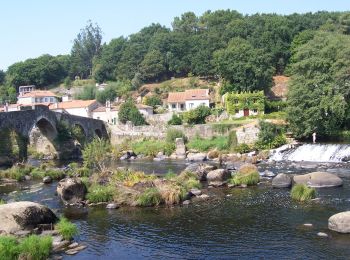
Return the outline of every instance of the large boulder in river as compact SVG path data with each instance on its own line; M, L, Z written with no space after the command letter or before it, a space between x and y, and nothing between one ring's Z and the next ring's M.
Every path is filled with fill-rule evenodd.
M47 207L37 203L26 201L16 202L0 205L0 233L5 233L9 234L19 232L17 231L32 229L36 227L40 224L52 224L56 222L57 218L55 214Z
M272 182L272 186L275 188L289 188L292 184L292 179L290 175L282 173L280 173L274 178L273 178Z
M331 230L341 233L350 233L350 211L346 211L334 215L329 218L328 223L328 228Z
M306 184L307 186L316 188L333 187L341 186L344 184L343 183L342 179L335 175L327 172L314 172L306 174L294 176L293 181L297 184Z
M225 169L215 169L217 170L210 171L207 175L207 180L209 185L216 186L221 186L225 184L227 180L231 177L231 174Z
M69 204L74 204L84 200L86 193L87 193L87 189L85 185L80 179L76 178L65 178L59 182L57 188L57 192L60 197L64 203Z
M202 181L206 181L208 172L209 172L216 169L216 166L207 164L205 163L193 163L186 167L185 172L190 172L196 174L198 178L198 180Z
M207 154L205 153L188 153L187 158L188 161L205 161L207 158Z

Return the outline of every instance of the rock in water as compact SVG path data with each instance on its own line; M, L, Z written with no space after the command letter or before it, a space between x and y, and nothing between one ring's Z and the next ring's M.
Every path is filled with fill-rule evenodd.
M204 163L193 163L186 167L185 172L190 172L195 174L198 176L198 180L202 181L206 181L206 177L208 173L209 172L216 169L216 166L211 165Z
M292 184L292 180L291 176L283 173L279 173L275 178L273 178L272 182L272 186L275 188L289 188Z
M328 237L328 234L327 234L323 232L319 232L316 234L320 237L326 237L324 238Z
M48 184L52 182L53 181L51 177L49 176L47 176L43 178L43 183Z
M207 174L207 180L209 185L216 186L221 186L226 183L226 181L230 178L231 174L225 169L219 169L211 171Z
M207 157L206 153L188 153L187 158L188 161L205 161Z
M110 203L108 204L107 204L106 208L109 209L116 209L120 207L115 203Z
M341 233L350 233L350 211L346 211L334 215L329 218L328 223L328 228L331 230Z
M87 192L86 186L84 184L80 179L76 178L65 178L59 182L57 188L57 192L60 197L64 203L68 204L72 204L83 201Z
M294 176L293 181L297 184L305 184L311 187L317 188L332 187L342 186L343 185L343 181L337 176L333 174L326 172L314 172L306 174Z
M47 207L37 203L26 201L16 202L0 205L0 233L2 231L8 234L12 233L12 234L22 230L25 230L35 228L40 224L52 224L56 222L57 218L55 214Z

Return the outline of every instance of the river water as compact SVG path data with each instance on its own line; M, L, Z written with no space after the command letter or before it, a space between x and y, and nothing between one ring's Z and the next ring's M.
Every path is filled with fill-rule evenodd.
M283 172L293 174L299 174L316 170L326 170L340 175L344 182L344 187L322 189L318 190L319 201L301 204L290 200L290 189L272 189L268 182L253 188L241 189L237 188L231 189L220 188L204 191L211 196L208 201L196 202L188 206L178 206L171 208L121 208L117 210L108 210L101 208L78 209L74 208L64 208L54 194L57 184L44 185L36 183L26 183L20 186L12 186L0 187L0 197L10 201L15 200L27 200L36 201L47 205L59 214L63 214L79 226L80 234L74 239L88 245L87 249L74 256L63 255L65 259L209 259L350 259L350 235L341 235L327 230L327 221L330 216L341 211L350 210L350 170L348 164L295 164L279 162L279 163L258 165L261 171L267 169L276 173ZM175 172L182 169L187 165L177 162L164 162L150 163L132 162L131 166L140 167L145 170L160 169L156 173L166 172L168 165ZM329 234L330 238L320 238L316 234L321 231ZM313 227L304 227L303 223L312 223Z

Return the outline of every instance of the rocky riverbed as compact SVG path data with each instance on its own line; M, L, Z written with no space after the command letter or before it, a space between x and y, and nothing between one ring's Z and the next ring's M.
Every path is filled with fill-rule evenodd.
M106 205L99 207L66 207L58 198L54 196L58 183L44 184L35 182L9 185L1 188L0 197L7 201L24 200L37 201L50 207L57 215L62 213L78 225L80 233L74 240L79 244L88 245L86 249L75 255L74 259L87 259L99 257L110 258L116 257L123 258L137 257L152 258L176 257L180 258L207 257L213 258L244 257L250 258L258 256L279 258L285 256L287 252L297 252L301 258L326 258L331 257L342 258L349 254L350 235L343 235L328 228L328 220L332 215L347 210L350 205L350 170L347 164L269 163L262 163L258 165L261 180L259 186L246 188L235 188L206 186L201 190L193 190L195 197L188 203L175 207L137 208L121 207L117 209L106 209ZM272 189L273 176L283 173L290 177L317 171L332 173L340 177L343 185L339 187L317 189L317 200L307 203L298 203L291 200L288 188ZM343 216L336 222L330 220L331 225L344 229ZM213 170L210 165L201 165L198 171ZM183 164L182 168L189 167L198 169L198 165L189 165ZM156 169L161 162L157 162L152 166ZM323 232L327 237L316 235Z

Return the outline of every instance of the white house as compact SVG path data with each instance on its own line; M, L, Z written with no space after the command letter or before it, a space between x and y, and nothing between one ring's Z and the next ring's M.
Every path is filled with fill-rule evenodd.
M110 102L108 101L107 100L106 105L107 106L102 106L95 108L92 112L92 116L94 119L98 119L106 122L110 124L114 124L114 125L118 123L118 114L120 107L121 106L111 106ZM153 115L153 107L141 104L136 104L136 106L140 113L146 117L152 115Z
M104 106L100 106L96 108L92 111L92 118L96 119L101 120L110 124L114 124L113 125L117 124L118 120L118 107L112 107L110 101L106 101L106 105Z
M96 109L98 107L102 105L95 100L71 100L69 101L61 102L53 104L51 104L49 108L54 111L59 112L65 112L69 114L78 116L87 117L92 117L92 111Z
M17 99L17 104L22 105L27 105L44 104L55 103L59 102L57 95L50 91L42 90L34 90L32 91L20 94Z
M168 107L170 111L178 111L176 112L186 111L197 108L201 105L203 105L209 107L210 99L209 93L209 89L189 89L191 90L186 90L183 92L171 92L169 93L167 103L168 101Z

